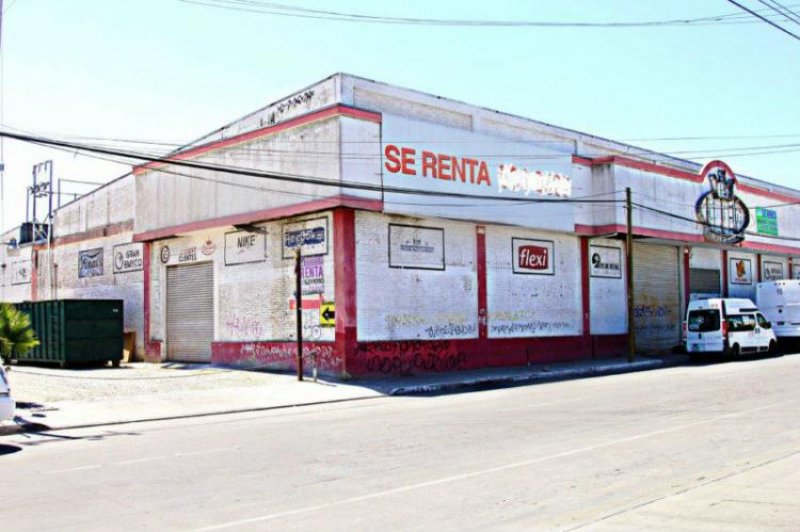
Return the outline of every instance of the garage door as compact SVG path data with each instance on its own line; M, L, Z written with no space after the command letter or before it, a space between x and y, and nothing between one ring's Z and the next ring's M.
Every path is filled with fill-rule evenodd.
M171 266L167 268L167 359L172 361L195 362L210 362L214 327L213 314L213 263L206 262L191 265Z
M670 352L673 347L680 344L681 313L679 270L679 256L677 247L638 243L634 243L634 326L637 352L647 354L660 354Z
M705 294L721 296L721 274L719 269L711 269L691 268L689 272L690 278L689 285L691 294Z

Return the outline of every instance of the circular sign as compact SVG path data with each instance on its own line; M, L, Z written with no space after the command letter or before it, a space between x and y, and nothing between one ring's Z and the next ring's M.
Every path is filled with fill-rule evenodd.
M114 260L114 262L116 270L122 270L124 266L124 256L122 252L116 252Z
M160 254L160 258L161 262L165 264L169 262L171 253L169 247L165 245L161 247Z

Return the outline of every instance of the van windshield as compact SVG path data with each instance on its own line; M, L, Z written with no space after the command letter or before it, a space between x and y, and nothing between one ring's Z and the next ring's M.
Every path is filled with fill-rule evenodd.
M755 316L748 314L743 314L741 315L731 315L727 317L730 332L743 332L756 330L756 321Z
M706 309L702 310L695 310L690 312L688 318L688 330L692 332L708 332L718 330L720 329L720 317L719 310L715 309Z

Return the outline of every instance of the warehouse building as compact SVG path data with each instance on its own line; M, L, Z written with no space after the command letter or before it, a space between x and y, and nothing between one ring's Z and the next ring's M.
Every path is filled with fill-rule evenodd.
M53 242L3 249L3 298L124 297L129 328L136 333L139 356L148 360L205 361L235 366L290 370L296 362L295 251L301 253L304 360L324 373L347 376L401 375L576 359L625 352L627 339L627 301L624 235L626 231L625 188L631 188L634 267L634 333L639 353L664 353L680 343L682 312L693 292L753 297L758 280L799 277L800 192L738 175L724 162L697 164L563 128L345 74L337 74L221 128L161 160L135 167L132 173L56 211ZM30 282L21 282L26 266Z

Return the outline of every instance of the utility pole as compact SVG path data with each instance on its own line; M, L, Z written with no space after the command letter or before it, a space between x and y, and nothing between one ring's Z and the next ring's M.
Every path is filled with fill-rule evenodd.
M302 333L303 329L302 324L302 277L301 254L301 248L298 244L295 254L296 299L296 313L297 335L297 377L298 381L303 381L303 375L304 371L303 364L303 337Z
M628 338L628 361L633 363L635 356L634 308L634 291L633 268L632 225L632 210L631 191L630 187L626 187L626 201L627 221L626 244L626 270L627 292L627 316Z

